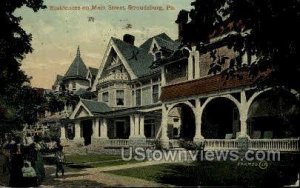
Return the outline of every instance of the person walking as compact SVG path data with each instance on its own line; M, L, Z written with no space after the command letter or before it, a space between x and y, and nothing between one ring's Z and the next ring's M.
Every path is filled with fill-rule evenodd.
M12 150L11 165L11 169L9 182L9 186L12 187L24 187L23 177L22 170L24 164L23 163L23 155L20 140L20 138L16 138L16 143L12 145L11 152Z
M58 177L58 173L61 172L62 174L62 178L64 175L64 171L65 173L64 167L65 157L63 151L63 147L60 142L59 139L57 142L55 155L56 157L56 177Z
M3 148L2 152L3 150L4 161L2 169L3 174L6 174L7 172L10 173L10 165L11 151L11 147L10 142L11 142L10 138L6 138L6 141L3 143L2 150Z

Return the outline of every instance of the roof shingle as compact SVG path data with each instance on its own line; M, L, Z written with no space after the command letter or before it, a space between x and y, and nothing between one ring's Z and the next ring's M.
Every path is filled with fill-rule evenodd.
M112 39L117 47L119 49L123 56L126 60L134 73L137 77L141 77L145 75L150 74L156 71L155 69L151 69L150 66L151 66L153 61L153 57L152 55L148 53L148 51L142 48L139 48L135 46L129 44L121 40L116 38L112 38Z
M106 103L94 101L92 100L81 99L82 103L88 108L88 110L94 114L98 114L107 112L111 111L111 109Z

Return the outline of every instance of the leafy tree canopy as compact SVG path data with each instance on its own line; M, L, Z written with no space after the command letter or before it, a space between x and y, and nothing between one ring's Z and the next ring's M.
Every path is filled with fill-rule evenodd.
M2 125L8 122L13 122L13 124L25 123L31 123L35 121L36 115L34 115L42 100L39 96L38 98L36 91L26 85L30 80L26 74L20 69L21 63L25 56L27 54L32 52L31 43L32 36L24 31L20 26L21 17L16 17L14 14L15 10L24 6L29 8L36 12L41 9L46 8L43 4L43 0L0 0L0 23L1 27L0 34L0 103L0 109L1 113L0 118L0 124Z
M244 55L248 56L248 64L244 67L248 68L250 75L255 76L270 69L273 70L269 77L262 82L262 85L282 85L293 88L299 89L300 68L297 56L299 49L299 34L300 0L288 0L284 1L276 0L197 0L191 4L194 7L189 11L182 10L178 16L177 22L183 30L180 31L181 41L186 45L206 43L214 36L221 35L235 30L236 34L230 34L225 37L229 42L229 47L238 52L238 56L230 62L230 67L226 71L234 74L238 69L243 68L241 61ZM224 60L221 59L212 65L213 72L224 71L220 69L221 65ZM252 60L251 57L255 57L254 64Z

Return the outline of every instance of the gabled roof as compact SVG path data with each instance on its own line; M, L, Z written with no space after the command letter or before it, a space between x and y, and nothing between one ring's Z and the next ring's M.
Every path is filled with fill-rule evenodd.
M90 73L91 71L92 76L95 76L96 78L98 71L98 69L97 68L89 67Z
M69 78L77 78L86 79L87 74L88 70L81 57L80 56L80 52L79 47L78 47L76 56L69 68L65 75L64 74L64 79Z
M86 108L93 114L98 114L107 112L111 111L111 108L105 103L91 100L81 99L81 101Z
M178 49L178 48L180 45L180 43L172 40L170 41L171 40L166 40L162 38L158 37L156 38L155 39L160 47L165 48L170 50L174 50L173 51L177 49Z
M119 39L115 38L112 37L112 41L114 42L116 46L122 54L125 59L136 76L139 77L149 74L150 74L156 71L155 69L151 69L150 67L152 64L153 60L153 56L151 54L150 55L146 49L140 48L137 47L127 43Z
M162 47L172 50L174 50L178 48L180 44L181 43L172 40L167 34L163 33L160 34L150 38L143 43L140 47L148 51L150 50L151 45L153 41L153 39L155 39L159 46Z

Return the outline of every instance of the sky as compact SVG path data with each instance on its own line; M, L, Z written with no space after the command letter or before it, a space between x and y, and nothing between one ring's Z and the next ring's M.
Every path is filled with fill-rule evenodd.
M30 8L22 7L15 12L15 16L22 16L21 27L28 33L32 33L32 47L34 50L31 54L27 54L22 63L21 69L28 75L32 77L31 86L50 89L55 81L57 74L64 75L76 54L77 47L80 46L81 56L86 65L92 67L99 68L104 53L111 37L116 37L122 39L124 34L131 34L136 37L135 44L139 45L147 39L153 36L164 32L174 39L177 39L178 33L177 25L175 22L178 12L182 9L191 10L190 4L193 0L44 0L44 3L48 8L35 13ZM156 7L161 5L164 10L128 10L128 5L137 6L143 5ZM81 10L54 10L60 7L79 7ZM119 7L124 6L126 10L109 10L109 7ZM88 10L83 10L83 7L91 8L92 6L96 6L100 9ZM131 25L131 27L126 26Z

